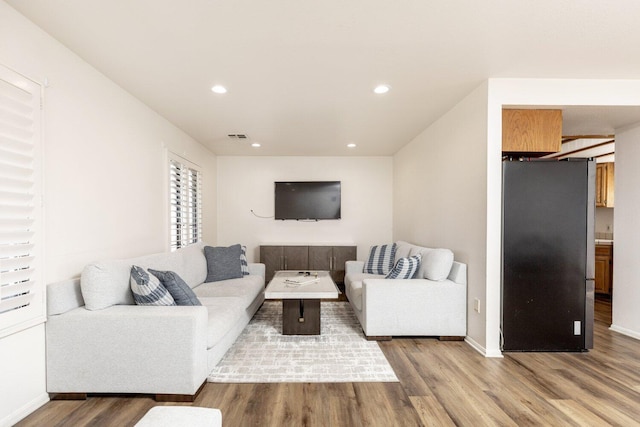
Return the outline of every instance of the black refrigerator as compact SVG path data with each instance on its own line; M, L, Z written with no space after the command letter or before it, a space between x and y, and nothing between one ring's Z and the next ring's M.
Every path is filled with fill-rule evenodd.
M502 282L502 351L585 351L593 346L594 275L595 245L595 162L591 159L503 161Z

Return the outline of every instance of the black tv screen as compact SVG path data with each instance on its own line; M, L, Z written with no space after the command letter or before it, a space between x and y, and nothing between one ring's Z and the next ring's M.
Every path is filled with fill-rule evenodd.
M337 219L341 218L341 181L307 181L305 182L275 182L275 220L316 220Z

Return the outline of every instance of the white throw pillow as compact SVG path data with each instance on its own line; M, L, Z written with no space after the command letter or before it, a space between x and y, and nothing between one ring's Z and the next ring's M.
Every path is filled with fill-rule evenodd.
M416 275L417 278L424 278L435 281L442 281L447 279L453 265L454 257L453 253L450 249L439 248L435 249L429 248L413 248L411 255L421 254L422 256L421 264L418 272Z

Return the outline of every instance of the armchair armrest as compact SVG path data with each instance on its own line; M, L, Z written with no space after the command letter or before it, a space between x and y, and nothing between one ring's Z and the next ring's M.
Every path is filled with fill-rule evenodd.
M362 273L364 269L365 262L363 261L356 261L350 260L352 261L346 261L345 266L345 275L360 273Z
M252 275L259 275L263 277L264 280L265 276L265 264L261 263L248 263L249 273Z
M418 335L423 336L466 336L466 285L447 280L438 282L425 279L364 279L362 296L363 328L368 336Z

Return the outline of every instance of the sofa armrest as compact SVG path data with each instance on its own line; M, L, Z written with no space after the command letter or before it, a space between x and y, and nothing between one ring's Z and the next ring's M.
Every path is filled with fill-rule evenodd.
M367 336L419 335L424 336L466 336L466 285L447 280L443 281L433 281L426 279L364 279L362 295L363 328Z
M248 263L249 273L252 275L259 275L265 278L265 264L261 263Z
M350 261L346 261L345 264L345 275L361 273L364 271L364 267L365 263L364 261L356 261L352 260Z
M84 301L81 293L80 280L79 278L75 279L71 279L53 283L47 285L46 291L47 305L47 312L48 316L61 314L79 307L84 306Z
M203 306L185 306L155 307L128 305L121 305L91 312L82 307L49 318L46 327L47 361L47 390L51 393L140 393L193 395L205 380L208 374L207 357L207 308Z

